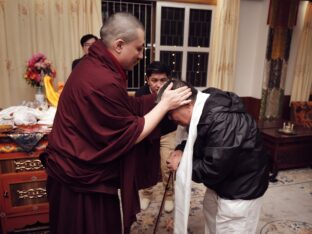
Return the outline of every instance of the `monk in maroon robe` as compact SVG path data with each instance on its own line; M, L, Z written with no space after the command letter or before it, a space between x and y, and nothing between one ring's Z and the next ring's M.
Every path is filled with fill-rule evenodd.
M163 99L158 105L154 104L155 95L150 95L139 98L127 96L127 78L124 70L131 70L143 56L144 44L144 30L142 24L132 15L125 13L117 13L109 18L101 29L101 39L92 45L87 56L86 55L73 71L67 81L60 98L51 134L49 136L49 142L44 159L48 176L47 185L48 198L50 207L50 229L52 234L110 234L129 233L136 214L140 211L138 194L138 190L156 183L158 176L158 168L154 168L160 158L147 158L146 147L142 142L153 130L168 111L186 103L186 99L190 94L190 90L184 88L175 91L167 89ZM117 192L120 188L122 209ZM124 222L121 226L121 209Z

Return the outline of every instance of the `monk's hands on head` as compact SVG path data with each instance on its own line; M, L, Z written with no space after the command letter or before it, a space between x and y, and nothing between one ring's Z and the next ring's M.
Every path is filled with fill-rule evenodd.
M191 89L185 86L183 87L178 88L174 90L171 90L173 84L171 82L165 90L163 94L160 102L167 111L175 109L183 105L187 104L191 102L191 100L185 100L192 95L191 90Z
M171 171L176 171L179 165L180 161L182 157L183 152L180 150L176 150L172 152L166 162L167 164L167 168Z

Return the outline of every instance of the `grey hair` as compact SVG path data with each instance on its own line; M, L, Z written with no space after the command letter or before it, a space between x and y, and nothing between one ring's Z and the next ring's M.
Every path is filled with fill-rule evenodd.
M188 99L194 101L196 100L197 95L198 91L191 85L184 81L182 81L178 79L172 78L163 85L158 92L157 96L156 103L159 103L165 90L171 82L172 84L173 82L172 90L178 89L178 88L186 86L190 88L192 93L190 97L186 99Z
M100 33L101 39L108 48L115 39L121 39L125 41L126 42L130 42L134 40L138 37L138 34L137 29L142 29L144 32L144 28L142 24L136 17L129 13L124 12L120 12L112 15L106 20L101 28Z

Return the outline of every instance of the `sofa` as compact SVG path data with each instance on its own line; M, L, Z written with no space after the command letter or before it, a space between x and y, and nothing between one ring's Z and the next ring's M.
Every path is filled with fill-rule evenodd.
M291 121L296 125L298 125L309 128L312 128L312 101L293 101L295 102L291 102Z

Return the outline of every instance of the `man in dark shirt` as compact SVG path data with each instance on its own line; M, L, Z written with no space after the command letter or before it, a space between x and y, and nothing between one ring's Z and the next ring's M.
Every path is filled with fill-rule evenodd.
M177 125L166 116L161 122L159 126L160 134L159 139L153 141L155 145L160 143L160 147L156 148L157 152L153 152L153 154L160 154L161 160L161 170L163 187L165 188L167 184L170 172L166 165L166 161L175 147L175 137ZM164 83L168 81L171 73L169 67L165 65L160 63L159 61L155 61L148 66L146 70L146 84L136 91L135 96L139 96L148 95L153 93L157 93L160 88ZM153 195L153 187L149 187L151 188L144 189L141 194L140 204L142 210L147 209L149 205ZM171 212L174 206L173 201L173 184L170 180L166 196L164 207L166 212Z
M84 54L83 57L76 59L72 62L72 71L74 68L81 60L87 53L88 55L89 48L92 44L98 40L98 39L95 35L91 34L87 34L83 36L82 36L80 40L80 43Z

